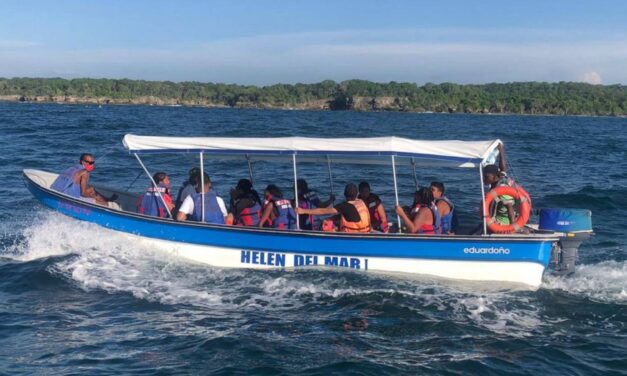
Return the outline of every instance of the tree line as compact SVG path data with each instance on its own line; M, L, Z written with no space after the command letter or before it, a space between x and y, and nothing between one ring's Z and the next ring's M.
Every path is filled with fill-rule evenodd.
M566 82L551 83L539 82L492 83L475 85L447 83L418 85L414 83L378 83L362 80L351 80L339 82L328 80L311 84L277 84L264 87L216 83L152 81L121 79L4 78L0 78L0 96L18 98L23 101L68 101L71 97L73 102L124 103L157 103L259 108L314 108L336 110L361 110L469 113L494 113L627 116L627 85L593 85L584 83Z

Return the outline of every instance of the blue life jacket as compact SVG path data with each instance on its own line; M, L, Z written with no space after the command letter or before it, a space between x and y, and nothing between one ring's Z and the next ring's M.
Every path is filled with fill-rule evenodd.
M320 201L318 196L315 191L311 191L299 195L299 207L305 209L313 209L317 208ZM300 228L304 230L320 230L322 222L319 216L316 216L308 214L300 215Z
M431 212L432 211L434 218L434 228L435 234L442 234L442 222L441 217L439 213L435 204L436 203L432 203L430 207Z
M153 187L148 188L148 190L141 196L139 205L138 206L138 212L145 215L161 217L163 218L168 217L168 211L163 201L167 199L166 198L167 192L167 188L161 183L159 183L156 189ZM159 196L159 192L163 198L162 200Z
M225 224L224 215L219 206L216 193L212 190L210 190L204 194L204 223ZM200 222L202 221L202 195L199 193L195 193L191 195L194 203L194 209L192 215L192 220Z
M273 197L272 202L274 205L274 210L276 217L272 223L272 228L289 229L294 229L296 226L296 214L289 200L279 197Z
M74 176L80 171L85 168L80 164L71 167L67 169L57 177L50 187L52 189L57 191L68 195L73 197L80 198L81 194L80 183L74 182Z
M452 202L445 196L441 196L441 198L435 200L436 207L437 209L437 204L441 201L446 202L450 208L450 212L446 215L441 217L441 233L447 233L454 232L457 226L456 222L456 218L454 214L454 206Z

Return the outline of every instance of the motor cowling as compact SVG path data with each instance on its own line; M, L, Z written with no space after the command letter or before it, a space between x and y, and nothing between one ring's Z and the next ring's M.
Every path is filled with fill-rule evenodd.
M551 264L554 274L561 275L568 275L574 273L578 254L578 250L582 242L586 241L593 234L591 216L591 211L582 209L544 208L539 210L539 230L563 233L556 247L554 247L551 257Z

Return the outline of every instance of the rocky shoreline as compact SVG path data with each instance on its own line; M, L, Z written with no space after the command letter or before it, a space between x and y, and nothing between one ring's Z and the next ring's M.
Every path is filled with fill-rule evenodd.
M0 101L31 103L83 104L98 105L145 105L168 106L182 106L216 108L238 108L261 109L306 110L333 110L332 100L318 100L282 106L264 103L257 103L240 101L234 106L200 100L181 100L173 98L163 98L151 96L142 96L130 99L123 99L104 97L53 96L0 95ZM353 97L349 108L342 109L358 111L368 111L425 112L408 109L400 98L390 97Z
M331 110L348 110L362 112L387 112L438 113L456 113L498 115L525 115L556 116L556 114L544 113L517 113L504 111L500 112L494 112L487 109L460 112L453 108L446 108L442 110L431 111L422 109L413 109L406 105L403 99L396 97L355 97L351 98L350 104L343 108L334 108L334 100L319 100L296 104L281 106L270 104L239 101L236 105L230 106L225 104L199 100L181 100L173 98L163 98L151 96L141 96L131 99L125 99L102 97L55 96L0 95L0 102L37 103L49 103L79 105L136 105L184 107L223 108L251 109L300 110L326 111ZM606 115L580 114L565 114L561 116L608 116ZM626 115L614 115L625 119Z
M427 83L421 86L414 83L378 83L361 80L350 80L339 82L328 80L317 83L276 84L262 87L219 83L152 81L121 79L102 79L80 78L68 80L61 78L0 78L0 100L18 102L108 105L141 105L298 110L334 110L430 113L551 115L614 116L622 117L627 115L627 85L594 85L571 82L548 83L538 82L490 83L481 85L445 83L437 84Z

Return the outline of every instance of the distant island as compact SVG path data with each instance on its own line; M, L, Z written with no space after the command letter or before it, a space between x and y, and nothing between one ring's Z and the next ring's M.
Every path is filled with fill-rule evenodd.
M339 82L328 80L312 84L279 84L263 87L216 83L153 81L117 79L10 78L0 78L0 100L9 101L55 103L173 105L215 107L280 109L428 112L445 113L539 114L574 115L627 116L627 85L593 85L584 83L564 82L555 83L533 82L495 83L475 85L471 84L464 85L449 83L419 85L412 83L378 83L362 80L351 80Z

